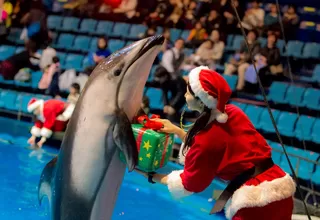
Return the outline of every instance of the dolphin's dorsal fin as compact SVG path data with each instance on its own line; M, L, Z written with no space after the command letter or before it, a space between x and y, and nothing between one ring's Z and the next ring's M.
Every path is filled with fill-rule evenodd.
M135 139L134 136L131 126L131 124L127 116L124 111L120 110L119 110L116 115L116 122L113 133L113 136L115 143L119 149L123 152L124 156L125 156L129 171L132 171L136 166L138 162L138 152Z
M41 204L41 202L44 196L47 196L49 199L50 201L51 197L51 183L58 158L59 157L55 157L48 163L47 164L43 170L41 176L38 188L38 199L40 206Z

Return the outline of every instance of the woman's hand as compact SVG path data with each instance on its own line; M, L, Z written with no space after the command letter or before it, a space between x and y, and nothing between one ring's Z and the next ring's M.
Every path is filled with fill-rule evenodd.
M163 128L159 130L160 132L169 133L169 134L173 133L177 133L178 130L180 130L180 128L170 122L169 120L165 119L160 119L156 118L158 119L149 119L157 122L161 122L163 124Z

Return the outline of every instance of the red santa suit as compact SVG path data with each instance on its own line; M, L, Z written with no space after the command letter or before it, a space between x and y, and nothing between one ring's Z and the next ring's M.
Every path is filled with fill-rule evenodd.
M178 198L202 191L209 186L215 177L230 181L234 179L242 173L254 167L261 162L271 158L271 149L268 145L265 140L256 130L249 119L241 109L233 105L226 105L231 93L231 91L227 83L220 74L210 70L206 67L197 67L190 72L189 79L189 84L195 96L199 98L208 107L213 110L212 118L214 119L200 132L196 135L184 159L184 170L173 171L169 174L167 183L170 192ZM276 165L271 164L270 168L245 182L242 186L235 190L232 196L228 201L225 207L225 214L228 219L237 220L291 220L293 208L293 196L295 192L295 184L292 178Z
M53 132L59 132L64 131L69 120L73 112L74 108L74 104L68 104L62 101L53 99L48 101L32 99L28 105L28 111L33 112L36 108L40 107L40 115L37 115L37 119L34 125L31 130L31 134L37 137L43 137L50 138Z

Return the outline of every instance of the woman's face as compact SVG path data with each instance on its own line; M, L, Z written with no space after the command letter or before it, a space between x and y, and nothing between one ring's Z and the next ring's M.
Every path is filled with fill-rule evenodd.
M202 25L200 22L196 23L195 28L195 29L200 30L202 29Z
M106 47L106 43L105 39L101 38L98 40L98 48L100 49L104 49Z
M220 36L218 31L217 30L213 30L215 31L212 31L211 36L211 40L215 41L219 41Z
M188 108L193 111L197 111L201 112L202 111L200 101L197 99L190 93L188 88L187 87L187 92L185 93L185 97Z
M270 11L273 13L277 13L277 9L276 5L272 4L270 7Z

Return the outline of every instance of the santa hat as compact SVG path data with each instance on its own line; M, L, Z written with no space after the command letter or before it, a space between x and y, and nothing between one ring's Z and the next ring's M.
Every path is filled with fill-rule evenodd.
M193 69L189 74L189 84L195 96L199 98L208 108L217 110L215 112L216 115L215 118L219 123L225 123L229 117L225 112L225 106L229 99L232 93L232 91L229 86L225 79L218 73L212 70L205 66L201 66Z
M37 108L42 106L44 102L45 101L40 99L38 100L34 98L33 98L29 101L28 106L27 108L28 112L32 112Z

